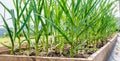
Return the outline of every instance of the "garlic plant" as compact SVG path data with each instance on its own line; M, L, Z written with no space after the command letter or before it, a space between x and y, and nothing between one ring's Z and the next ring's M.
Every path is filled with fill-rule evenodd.
M9 13L13 22L14 30L10 30L9 25L9 24L5 23L8 21L1 15L5 24L5 28L6 28L9 34L9 36L11 40L12 45L11 48L11 52L13 55L14 51L15 43L14 43L17 37L19 39L18 46L19 44L19 49L21 52L21 46L22 42L27 41L28 43L28 48L30 51L32 47L36 48L35 49L35 54L38 55L39 55L39 53L43 51L47 53L46 55L48 55L50 51L50 50L54 50L62 54L65 52L64 49L66 45L68 45L70 53L68 53L69 57L73 57L79 54L79 51L84 50L96 50L98 49L96 46L98 43L104 40L108 37L115 33L117 28L116 24L116 20L112 12L113 12L114 8L115 8L113 5L117 0L112 1L108 0L13 0L13 1L15 8L16 9L8 9L1 1L0 3ZM36 45L32 46L31 47L31 41L34 41ZM19 38L21 37L25 37L26 39L23 41ZM34 29L30 28L32 22L34 26ZM89 46L92 46L92 48L89 48ZM33 33L31 36L31 32ZM52 38L52 39L50 38L51 36ZM16 11L16 15L15 13Z

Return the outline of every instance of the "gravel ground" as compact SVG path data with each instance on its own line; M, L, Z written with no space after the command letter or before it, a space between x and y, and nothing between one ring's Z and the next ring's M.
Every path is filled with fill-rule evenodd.
M120 61L120 34L117 35L119 35L117 39L117 41L113 49L109 58L108 57L108 61Z

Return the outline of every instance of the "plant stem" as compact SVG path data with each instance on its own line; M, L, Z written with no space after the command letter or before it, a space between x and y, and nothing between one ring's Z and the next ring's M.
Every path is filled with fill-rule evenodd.
M39 49L38 44L37 42L35 45L36 48L35 49L36 56L40 55L39 54L39 50L38 47Z

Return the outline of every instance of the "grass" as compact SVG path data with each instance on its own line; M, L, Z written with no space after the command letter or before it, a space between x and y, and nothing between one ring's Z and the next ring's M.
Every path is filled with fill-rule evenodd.
M0 43L3 43L7 45L11 45L9 44L11 43L9 37L5 37L3 38L4 37L0 38ZM4 46L2 45L0 44L0 46Z
M11 45L10 38L8 37L0 37L0 43L3 43L6 45L10 46ZM21 36L21 40L24 40L26 38L22 37ZM15 43L16 45L18 42L18 38ZM4 46L1 44L0 44L0 46Z

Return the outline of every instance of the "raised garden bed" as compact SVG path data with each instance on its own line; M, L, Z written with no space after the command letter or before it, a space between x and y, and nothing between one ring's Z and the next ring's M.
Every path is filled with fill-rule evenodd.
M7 52L11 51L10 50L4 47L0 47L0 53L2 53L0 56L0 61L106 61L107 57L109 56L110 52L113 47L113 46L115 43L117 39L117 35L118 37L117 33L113 38L110 39L108 43L101 48L93 54L87 58L67 58L53 57L44 57L34 56L30 56L16 55L8 55L2 54Z
M0 56L0 61L105 61L115 42L117 37L117 35L113 36L110 36L116 33L117 26L116 24L116 20L113 14L114 9L113 4L118 1L114 0L115 1L104 0L12 0L14 5L15 9L9 9L5 4L0 1L0 5L2 5L8 13L10 16L10 18L6 19L4 15L0 14L1 17L4 23L4 27L7 31L8 34L5 36L8 36L10 40L9 39L10 44L1 43L4 47L3 47L1 47ZM8 20L12 21L13 28L9 27ZM8 48L3 48L6 47Z

